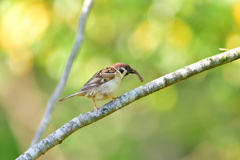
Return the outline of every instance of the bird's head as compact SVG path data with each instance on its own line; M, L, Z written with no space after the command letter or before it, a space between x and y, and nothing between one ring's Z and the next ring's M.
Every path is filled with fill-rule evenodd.
M143 80L136 70L132 68L127 64L123 63L117 63L113 65L112 66L110 66L115 68L119 71L118 74L119 72L122 76L123 77L128 75L129 74L136 74L142 83Z

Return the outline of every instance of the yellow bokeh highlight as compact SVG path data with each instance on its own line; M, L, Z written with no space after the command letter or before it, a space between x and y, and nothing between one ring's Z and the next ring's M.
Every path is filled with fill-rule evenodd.
M130 52L134 57L139 58L146 58L152 55L161 41L161 34L151 29L148 22L146 21L139 24L136 29L131 36L128 41L128 48Z
M9 53L8 64L10 69L13 73L14 75L18 76L22 76L30 72L32 68L33 61L33 57L30 51L30 50L25 49L27 50L18 51L22 54L18 54L18 52L13 52L12 51L10 55Z
M160 31L164 31L170 28L173 24L175 20L175 15L172 9L168 6L161 3L157 3L150 6L147 16L147 19L152 29Z
M6 50L13 50L13 46L15 47L19 47L19 46L31 44L40 38L49 24L49 20L47 8L42 4L41 3L32 5L25 3L20 3L15 5L5 13L5 15L2 21L1 30L1 46Z
M71 30L75 32L77 27L78 21L80 12L82 7L82 1L76 0L70 0L72 1L66 0L55 0L53 4L53 12L58 19L60 19L61 23L63 21L65 21L65 23Z
M229 35L228 38L227 38L225 43L227 43L225 45L227 49L230 49L238 47L240 44L240 34L238 33L234 33L236 34Z
M81 10L82 5L81 1L77 0L70 0L72 1L66 0L55 0L53 5L53 9L56 15L57 16L62 19L68 20L72 20L73 18L77 16L78 17Z
M233 15L234 18L239 28L240 26L240 2L236 3L238 4L233 5L232 11Z
M30 47L33 43L40 39L45 31L49 24L49 15L47 7L41 3L36 3L30 4L26 2L18 2L20 3L15 3L10 6L12 7L7 8L3 15L1 20L0 39L0 46L5 53L8 54L8 63L11 70L14 74L19 76L27 74L31 70L32 66L32 62L33 56L31 52Z
M173 46L178 47L188 47L193 38L193 33L190 26L184 21L180 19L177 19L173 25L170 30L170 35L168 39L168 40Z

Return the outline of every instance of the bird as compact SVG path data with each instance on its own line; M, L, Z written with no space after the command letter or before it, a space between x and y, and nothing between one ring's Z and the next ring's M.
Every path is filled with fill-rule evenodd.
M120 62L108 67L101 70L95 73L92 78L87 81L81 89L80 87L80 91L70 95L58 101L62 101L75 96L83 96L90 99L93 99L94 104L94 108L96 111L97 107L95 101L99 101L111 98L112 98L113 103L116 98L117 97L113 97L114 92L116 91L120 84L120 83L124 77L130 74L136 74L140 81L143 82L142 78L136 70L132 68L127 64Z

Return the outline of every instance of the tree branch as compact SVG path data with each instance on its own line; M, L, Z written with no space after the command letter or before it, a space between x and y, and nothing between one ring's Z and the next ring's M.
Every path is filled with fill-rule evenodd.
M95 110L82 114L68 122L60 128L38 143L32 147L27 150L27 151L17 158L16 160L35 159L48 150L56 145L61 143L67 137L77 130L94 122L99 120L104 117L122 108L136 100L141 98L166 87L197 74L232 61L236 60L240 58L240 47L233 49L228 51L205 59L185 67L154 80L131 91L123 95L116 99L114 103L112 101Z
M86 21L86 19L89 13L93 0L85 0L83 4L82 10L78 25L77 32L74 44L70 55L67 62L66 66L62 75L60 79L58 84L55 89L47 104L47 106L44 114L38 128L32 141L30 147L37 143L40 139L43 133L46 129L49 123L51 118L51 114L57 99L66 83L70 70L72 66L73 61L79 49L82 45L83 39L84 39L83 32Z

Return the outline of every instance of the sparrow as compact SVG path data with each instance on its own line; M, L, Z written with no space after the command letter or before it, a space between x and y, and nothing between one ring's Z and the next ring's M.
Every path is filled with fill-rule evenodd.
M60 100L58 101L62 101L75 96L83 96L87 98L93 99L94 105L94 109L98 109L97 108L95 101L99 101L111 98L112 98L113 103L116 98L117 97L113 97L113 94L117 89L122 79L129 74L136 74L140 81L142 82L143 80L142 78L135 69L131 68L128 64L122 63L117 63L109 67L103 69L94 74L92 78L86 82L82 88L80 88L80 91L75 93Z

